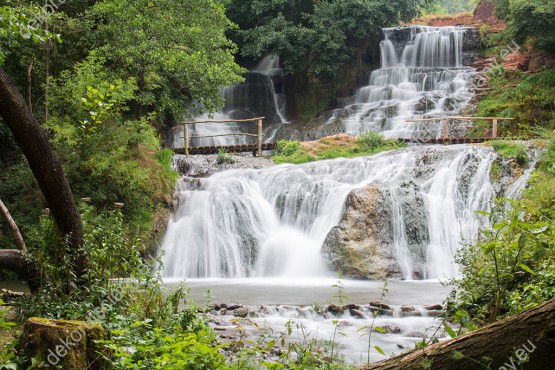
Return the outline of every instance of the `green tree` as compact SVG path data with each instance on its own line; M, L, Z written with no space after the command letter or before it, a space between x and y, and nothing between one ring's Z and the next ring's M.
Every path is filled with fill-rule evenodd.
M193 115L201 111L213 112L224 104L218 87L235 84L242 80L240 74L245 71L234 62L235 45L226 38L225 32L234 26L226 17L223 5L211 0L185 0L177 2L168 0L161 0L154 2L146 0L105 0L96 3L89 13L95 21L94 33L96 42L92 52L106 60L106 65L115 70L119 77L124 78L134 77L137 82L138 92L133 112L137 117L148 112L155 112L159 114L169 113L174 116Z
M508 23L507 35L513 38L518 42L523 42L530 38L533 43L542 48L551 51L555 51L555 29L553 26L555 23L555 2L550 0L495 0L496 6L496 14Z
M440 0L436 3L436 7L443 13L450 14L472 11L476 6L478 0Z
M65 72L52 82L50 99L52 114L47 126L53 134L53 141L58 152L64 161L72 187L78 197L90 197L93 204L100 209L113 209L115 201L124 203L124 213L127 222L135 226L135 231L143 232L147 230L152 213L156 205L164 202L164 195L171 191L171 181L175 179L169 169L157 161L160 144L155 130L147 117L136 119L125 119L128 109L127 102L135 98L137 87L134 77L124 80L115 76L103 66L103 60L92 57L75 65L74 70Z

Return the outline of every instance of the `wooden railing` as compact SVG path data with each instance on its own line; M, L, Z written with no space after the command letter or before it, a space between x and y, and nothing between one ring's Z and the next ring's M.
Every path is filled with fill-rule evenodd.
M237 120L210 120L194 121L184 122L180 125L173 128L173 131L183 127L184 131L184 145L185 155L189 155L189 150L190 146L189 143L190 139L211 138L215 137L236 136L242 136L257 137L257 145L256 149L259 157L262 156L263 132L263 120L266 117L257 117L257 118ZM257 134L247 133L237 132L239 133L229 133L212 135L196 136L189 136L189 125L193 124L212 123L236 123L239 122L257 122L258 128Z
M449 140L449 135L448 120L491 120L492 122L491 138L494 139L498 137L498 121L503 120L514 120L514 118L496 117L461 117L456 116L452 117L428 118L405 120L405 122L415 122L436 121L440 120L442 122L443 132L443 140Z

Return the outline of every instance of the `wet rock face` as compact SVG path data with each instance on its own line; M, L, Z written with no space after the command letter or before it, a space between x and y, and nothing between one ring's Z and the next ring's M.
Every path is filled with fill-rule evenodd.
M468 27L464 35L464 50L467 51L475 51L480 49L481 38L479 33L477 29L473 27Z
M392 216L392 210L387 201L387 192L374 185L369 185L363 188L352 191L347 198L343 216L339 224L330 230L322 247L322 253L325 260L333 271L348 278L367 279L403 278L402 273L390 248L390 237L393 233Z

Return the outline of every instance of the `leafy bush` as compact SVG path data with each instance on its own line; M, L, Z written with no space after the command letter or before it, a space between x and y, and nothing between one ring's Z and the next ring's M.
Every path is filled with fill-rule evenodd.
M111 335L102 343L107 350L102 355L113 364L115 369L150 369L157 368L180 369L226 369L226 360L219 352L215 333L209 328L201 309L190 301L187 307L179 307L189 293L181 285L168 294L164 291L162 279L153 265L162 266L156 261L141 261L139 246L128 238L121 211L118 207L107 213L99 213L91 206L82 204L82 216L85 226L85 237L84 248L89 258L86 286L79 285L71 273L67 244L59 238L54 222L49 215L42 215L40 226L28 241L30 265L37 266L40 285L34 295L20 298L20 319L36 316L48 318L93 321L99 322ZM10 357L10 361L25 363L30 360L20 356L17 361ZM114 277L131 277L133 280L113 281ZM50 253L53 244L55 253Z
M555 112L552 107L555 100L555 70L549 70L528 76L516 71L506 71L499 66L490 72L489 86L492 90L479 101L476 115L490 117L494 116L515 118L515 121L500 121L502 135L508 137L522 136L527 137L537 134L537 128L555 129ZM477 136L485 135L485 130L489 130L491 122L477 121L475 129Z
M218 151L216 161L220 165L228 163L233 163L234 161L233 157L227 153L227 152L224 148L220 148Z
M524 143L520 142L496 141L492 141L491 145L497 153L504 157L509 158L515 159L518 164L522 167L526 166L529 160L526 147Z
M60 77L52 82L51 91L51 117L47 125L53 133L54 145L63 162L73 191L76 196L91 198L92 204L101 209L111 209L116 201L125 204L124 211L125 221L134 226L128 230L142 236L148 230L153 211L158 204L164 203L166 195L171 192L173 182L177 176L170 168L171 159L169 151L160 151L160 146L156 132L147 118L136 120L127 120L123 114L129 109L126 104L133 98L137 88L134 79L124 80L115 78L101 65L102 61L93 57L76 65L73 71L63 72Z
M274 154L280 156L291 156L303 150L301 146L299 141L293 141L279 140L276 146L276 148Z
M275 163L290 163L299 164L309 162L316 160L314 156L309 155L306 151L301 145L299 141L292 141L280 140L277 144L273 154L273 159Z
M217 369L229 369L224 356L218 352L219 346L215 344L215 334L210 330L197 333L171 333L158 328L151 328L136 342L136 334L131 335L130 330L117 332L118 336L108 346L114 353L114 359L113 363L114 369L171 369L175 370L192 369L204 369L208 370Z
M462 267L463 279L452 281L457 289L457 295L450 301L454 311L462 309L482 322L491 322L509 313L521 312L527 304L515 304L517 296L535 279L541 276L550 277L545 273L555 267L555 257L552 252L555 233L555 223L551 220L535 220L523 217L524 203L511 201L510 210L505 210L505 200L500 200L488 215L493 227L482 230L480 241L457 254L456 262ZM537 294L534 298L528 297L535 305L553 297L553 289L545 295Z
M551 1L539 0L495 0L496 6L495 13L509 24L505 33L519 42L523 42L529 39L536 45L550 51L554 51L555 37L555 31L552 26L555 21L555 3Z
M375 132L366 132L357 138L357 146L359 151L363 152L367 154L372 154L387 150L402 148L406 146L405 143L395 139L387 139L379 133Z
M483 230L477 243L461 250L455 259L461 268L462 278L451 281L456 291L448 302L451 313L461 311L481 322L491 322L500 317L510 314L515 314L555 297L554 281L555 259L555 176L550 170L555 162L555 140L551 138L540 170L533 173L529 183L529 189L524 191L523 199L519 201L500 199L492 208L491 212L483 213L488 217L490 226ZM514 153L514 147L500 145L499 150Z

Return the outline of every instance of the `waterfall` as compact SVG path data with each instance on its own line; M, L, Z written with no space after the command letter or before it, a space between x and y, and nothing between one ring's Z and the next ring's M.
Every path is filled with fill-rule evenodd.
M280 68L280 60L279 56L269 55L262 59L259 63L251 72L255 73L259 73L270 78L271 84L271 92L273 90L274 106L279 117L281 123L286 123L287 121L285 116L286 104L285 95L283 91L283 82L284 74L283 69ZM279 86L279 92L277 91Z
M190 277L232 278L262 276L326 276L327 272L320 250L328 233L341 219L346 198L351 191L372 184L388 190L390 206L395 209L392 222L396 227L387 239L406 280L414 277L435 278L455 276L457 270L453 262L453 257L462 240L472 240L477 232L480 219L474 211L487 208L494 191L489 179L490 165L496 156L490 148L458 146L444 147L412 147L404 150L382 153L376 156L323 161L299 165L284 165L257 170L233 170L219 173L192 185L185 181L179 183L178 194L179 204L163 241L165 277L183 278ZM411 230L417 225L425 231L417 236ZM417 197L423 202L413 202Z
M425 139L439 136L442 132L439 123L409 123L404 120L418 117L437 117L458 114L468 103L473 96L470 82L475 73L473 68L465 67L463 61L465 34L472 30L467 27L442 27L409 26L384 29L384 40L380 42L381 58L381 67L369 75L368 84L360 89L355 96L351 97L344 108L348 115L344 120L347 134L359 135L367 131L379 131L388 137ZM336 119L336 114L330 120Z
M253 118L264 116L266 141L270 141L274 131L271 124L286 122L285 113L285 96L283 92L283 71L279 66L279 56L267 56L261 60L255 68L245 74L245 82L236 85L220 88L220 92L225 101L225 106L211 118L208 114L197 117L193 120L198 121L214 119L219 120L228 120ZM237 122L224 124L206 123L191 125L190 132L192 136L206 136L219 134L240 133L256 133L256 125ZM191 146L211 146L254 143L255 139L244 136L229 136L225 137L200 138L191 140ZM173 141L173 147L180 147L184 146L183 129L177 130Z
M462 241L469 242L476 237L481 219L475 210L487 210L494 193L490 178L490 166L496 155L491 148L460 146L439 147L412 147L368 157L323 161L296 166L284 165L256 170L234 170L216 174L193 183L184 180L178 183L178 205L163 242L165 276L176 278L212 278L325 276L330 274L323 259L322 246L328 247L328 239L346 212L346 200L350 193L370 185L379 189L384 196L384 212L390 219L391 227L383 230L380 241L393 256L399 276L404 279L453 277L458 273L453 258ZM460 112L474 95L468 83L475 70L464 66L463 60L466 28L410 26L384 29L385 38L381 43L381 68L370 73L368 84L349 100L344 109L348 114L333 114L334 120L344 116L348 133L357 135L369 130L380 131L390 137L439 136L441 128L404 122L406 118L443 116ZM266 57L251 71L252 75L266 76L267 96L276 112L280 105L275 83L282 75L277 57ZM239 93L224 90L230 104L237 107L249 100L247 91Z

